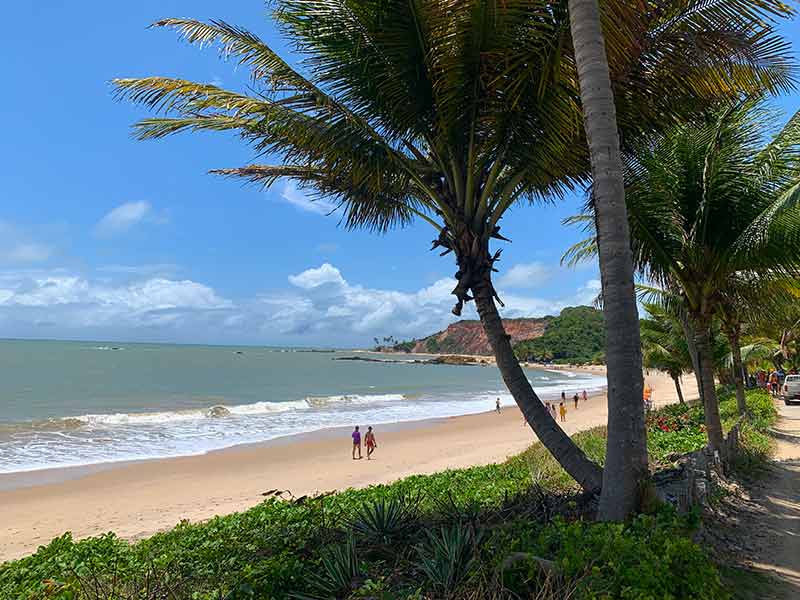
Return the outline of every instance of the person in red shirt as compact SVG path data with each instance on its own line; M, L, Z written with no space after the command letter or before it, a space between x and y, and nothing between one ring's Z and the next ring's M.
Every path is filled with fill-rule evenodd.
M368 460L371 460L371 456L377 446L376 440L371 426L369 426L367 432L365 436L365 443L367 451L367 456Z

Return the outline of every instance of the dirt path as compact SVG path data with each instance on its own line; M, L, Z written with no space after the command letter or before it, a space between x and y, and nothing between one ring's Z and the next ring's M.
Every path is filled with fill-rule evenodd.
M748 489L750 497L747 506L739 516L737 541L741 542L743 553L750 555L749 563L754 570L771 576L776 584L756 590L752 597L779 600L800 598L800 406L787 407L780 403L780 418L775 427L777 447L775 459L770 473L757 484Z

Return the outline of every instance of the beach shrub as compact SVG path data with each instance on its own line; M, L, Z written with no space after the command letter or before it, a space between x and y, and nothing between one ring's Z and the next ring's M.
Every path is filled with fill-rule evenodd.
M553 525L542 530L538 543L544 556L551 556L564 576L580 579L578 598L591 598L637 600L656 598L667 600L675 599L722 600L729 597L723 588L717 570L708 557L689 537L693 524L691 519L676 516L671 509L665 508L656 515L640 515L629 524L569 522L557 519Z
M670 405L650 413L647 418L648 448L651 460L656 464L669 462L673 458L678 455L702 449L707 444L702 403L695 403ZM745 395L749 418L740 425L741 458L745 463L764 459L769 455L771 443L765 430L777 419L777 413L770 395L761 389L746 390ZM729 430L739 419L734 389L725 387L719 389L720 414L724 430Z

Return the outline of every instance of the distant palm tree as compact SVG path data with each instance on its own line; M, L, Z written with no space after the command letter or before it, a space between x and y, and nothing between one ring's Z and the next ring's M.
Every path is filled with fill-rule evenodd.
M731 348L731 371L735 385L738 413L743 416L747 414L745 395L745 385L746 371L741 349L743 331L759 332L760 329L774 330L774 325L787 318L792 322L800 296L800 279L794 276L786 277L779 269L759 272L738 272L731 276L724 288L719 290L719 314L722 331L726 337Z
M280 178L292 179L311 193L337 201L345 225L383 231L419 219L436 228L435 248L454 253L457 265L454 314L461 314L464 303L473 299L505 382L537 436L580 485L593 491L601 486L602 473L552 419L539 400L516 359L497 310L500 300L491 279L501 252L489 248L491 240L502 240L500 220L514 203L550 201L589 179L589 155L582 128L577 79L566 6L546 0L383 0L275 0L275 20L304 59L294 68L253 34L225 23L168 18L155 26L176 28L190 43L221 45L224 55L251 69L253 90L242 94L209 84L164 77L114 80L118 95L167 115L143 120L135 126L139 139L159 138L182 131L237 131L259 156L273 156L278 164L258 164L214 172L267 185ZM792 67L786 43L776 36L767 16L787 17L791 9L776 0L738 0L749 9L735 19L680 0L668 0L652 11L637 12L621 0L607 3L608 19L624 14L609 45L612 80L617 96L621 132L632 142L736 89L783 89L791 80Z
M626 156L626 193L635 263L643 278L678 291L690 318L699 365L701 390L710 447L721 452L723 437L714 380L715 365L711 336L713 318L722 310L743 277L756 280L761 276L795 278L800 270L800 113L794 116L771 140L766 139L781 116L758 99L747 99L717 111L705 118L688 122ZM573 247L569 254L573 260L595 252L592 238Z
M680 382L683 374L692 371L692 361L688 345L678 316L670 313L669 309L662 305L648 302L644 307L648 317L640 322L644 368L657 370L668 374L674 383L680 404L685 402Z

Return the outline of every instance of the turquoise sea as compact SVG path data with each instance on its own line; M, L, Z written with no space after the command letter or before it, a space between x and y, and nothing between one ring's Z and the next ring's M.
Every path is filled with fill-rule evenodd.
M0 340L0 473L141 459L198 454L243 443L252 443L329 427L375 424L452 416L491 410L497 397L506 405L513 404L495 367L428 365L412 364L413 355L368 355L372 357L405 361L400 363L333 360L348 356L366 356L350 352L284 348ZM543 398L555 397L563 390L595 390L605 386L605 377L530 369L528 377Z

